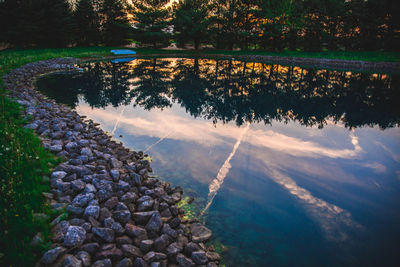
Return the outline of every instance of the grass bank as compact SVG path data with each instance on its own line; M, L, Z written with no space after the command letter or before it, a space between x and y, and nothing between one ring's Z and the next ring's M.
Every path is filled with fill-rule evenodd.
M108 55L110 48L74 48L70 49L48 49L0 51L0 183L0 266L33 266L49 244L50 218L56 216L45 202L42 192L48 192L50 188L47 177L52 167L60 161L52 154L43 148L38 137L30 130L23 128L25 122L20 113L21 109L20 105L8 98L5 94L2 77L13 69L31 62L59 57L92 57ZM29 245L37 232L43 233L43 241L37 248Z

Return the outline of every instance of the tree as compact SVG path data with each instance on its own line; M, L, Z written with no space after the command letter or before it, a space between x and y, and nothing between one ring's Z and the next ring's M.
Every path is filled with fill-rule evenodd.
M196 50L199 48L200 44L206 42L208 35L208 28L210 24L208 5L208 0L197 1L199 0L182 0L174 6L174 17L173 21L174 31L174 37L177 41L178 45L183 46L190 41L193 42L194 46Z
M132 28L127 17L126 8L126 2L122 0L104 0L102 6L101 11L103 18L103 26L102 24L103 32L103 37L105 45L121 45L129 43L129 40Z
M99 43L101 39L100 30L100 23L98 13L94 11L94 6L92 0L79 0L76 5L74 13L74 38L78 45L93 45Z
M151 44L154 48L161 45L162 46L168 45L170 38L171 34L168 28L169 11L165 6L169 1L167 0L145 0L143 1L135 1L133 5L134 6L133 13L134 22L133 38L142 44L147 45Z
M72 34L72 15L70 7L67 1L63 0L31 0L25 1L11 0L7 0L2 4L4 8L0 14L6 26L5 37L6 41L11 44L17 46L38 46L55 47L66 46L70 41Z

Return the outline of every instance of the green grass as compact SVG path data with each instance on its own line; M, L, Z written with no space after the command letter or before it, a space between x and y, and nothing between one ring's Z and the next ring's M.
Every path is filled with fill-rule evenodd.
M17 103L6 97L3 87L2 77L11 70L27 63L42 60L58 57L92 57L108 55L110 48L101 47L99 48L40 49L30 50L12 50L0 52L0 184L0 266L33 266L49 244L50 220L38 219L33 213L41 213L48 214L50 219L56 215L45 202L42 192L49 192L49 180L44 178L49 175L51 168L60 161L52 154L43 148L38 137L30 130L24 128L25 122L20 114L21 108ZM30 243L34 235L40 231L44 237L44 242L36 248L31 247Z

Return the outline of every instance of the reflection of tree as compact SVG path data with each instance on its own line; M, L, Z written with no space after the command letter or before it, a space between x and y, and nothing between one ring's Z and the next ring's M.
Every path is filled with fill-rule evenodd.
M139 61L133 70L132 76L135 80L132 84L134 90L131 91L133 97L135 97L135 105L143 106L145 109L149 110L155 107L160 108L171 106L170 99L168 98L169 90L170 70L169 68L170 62L165 60L159 60L155 59L141 60Z
M382 75L310 69L225 60L185 59L177 60L174 65L170 60L154 59L138 59L133 69L128 64L92 63L85 65L85 72L67 77L59 77L55 80L47 78L38 81L38 85L49 95L55 99L73 106L77 103L77 95L82 94L84 98L91 106L104 107L110 104L114 106L133 103L146 109L170 107L176 101L193 116L224 122L235 121L239 126L246 121L255 121L269 123L275 120L287 122L294 120L303 125L323 127L328 118L336 122L342 121L348 127L358 127L366 125L378 125L382 128L398 126L400 122L400 106L396 104L400 101L399 75Z

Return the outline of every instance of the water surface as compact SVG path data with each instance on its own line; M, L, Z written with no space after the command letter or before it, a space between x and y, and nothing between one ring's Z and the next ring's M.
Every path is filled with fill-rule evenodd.
M128 147L148 153L152 158L153 175L183 187L187 195L195 196L195 210L213 231L215 240L226 248L223 254L225 266L395 266L399 261L398 250L400 214L400 76L394 75L308 69L229 60L195 59L162 59L148 58L119 63L99 62L82 64L83 72L54 74L43 77L37 83L40 90L58 101L69 105L96 122Z

